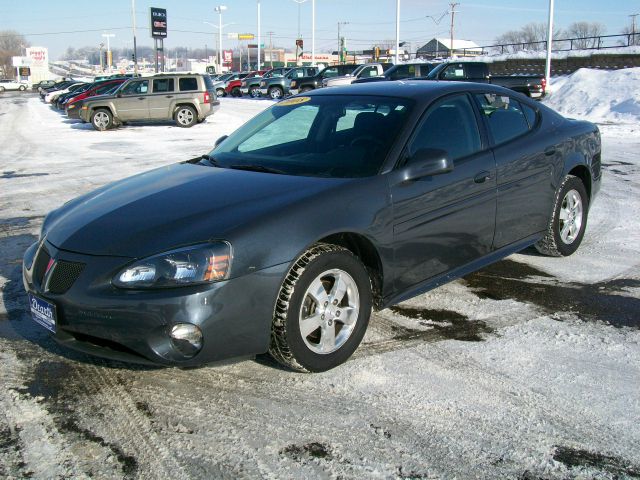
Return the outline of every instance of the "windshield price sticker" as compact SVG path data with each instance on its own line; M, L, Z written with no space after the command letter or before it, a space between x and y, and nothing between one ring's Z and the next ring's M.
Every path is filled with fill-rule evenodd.
M275 105L278 106L290 106L305 103L311 100L311 97L295 97L280 102Z

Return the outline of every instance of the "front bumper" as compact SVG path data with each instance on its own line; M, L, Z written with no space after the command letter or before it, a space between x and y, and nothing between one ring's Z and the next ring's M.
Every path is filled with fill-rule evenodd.
M249 89L245 87L241 87L243 88L240 88L241 93L244 95L248 95L249 93Z
M260 94L264 96L268 94L268 88L263 88L261 87L259 88Z
M70 106L65 107L65 112L69 119L70 118L75 119L79 119L80 117L79 116L80 108L76 107L70 108Z
M23 265L23 282L26 290L56 305L56 333L52 335L56 341L71 348L95 355L129 362L166 365L192 366L236 358L250 357L268 350L274 305L282 281L289 265L284 264L218 283L169 289L147 290L126 290L111 286L111 279L131 258L84 255L60 250L46 241L33 244L25 253ZM186 358L172 346L168 333L174 324L189 323L199 326L203 334L203 348L193 358ZM52 278L61 262L84 263L84 267L65 293L51 293ZM51 272L38 277L42 271L40 255L55 260Z
M300 91L296 88L291 88L289 91L291 95L297 95L299 92Z

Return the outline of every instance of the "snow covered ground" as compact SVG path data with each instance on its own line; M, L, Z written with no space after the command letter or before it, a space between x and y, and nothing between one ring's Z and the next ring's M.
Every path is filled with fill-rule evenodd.
M630 116L637 106L638 78L633 89L588 97L614 106L631 99L623 111L583 110L573 93L584 76L593 89L601 87L599 73L579 72L551 95L549 103L574 116L593 117L602 124L604 182L590 215L586 237L578 253L566 259L546 258L529 249L483 270L373 316L368 334L354 358L339 368L323 374L303 375L281 369L266 357L233 365L184 370L143 368L95 359L60 348L27 316L19 263L24 250L36 237L44 214L67 200L107 182L145 170L199 155L209 150L216 140L271 104L265 100L225 99L219 113L189 130L166 125L133 126L105 132L65 119L31 95L3 95L0 105L0 477L67 478L541 478L640 478L640 126Z

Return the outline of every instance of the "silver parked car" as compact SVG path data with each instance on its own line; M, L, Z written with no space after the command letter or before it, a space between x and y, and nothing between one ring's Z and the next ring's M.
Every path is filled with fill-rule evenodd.
M96 130L106 130L114 126L133 121L163 121L174 120L178 127L190 127L215 112L219 106L213 83L208 75L196 74L162 74L151 77L135 78L127 81L112 95L89 101L82 106L79 116L84 122L91 122Z

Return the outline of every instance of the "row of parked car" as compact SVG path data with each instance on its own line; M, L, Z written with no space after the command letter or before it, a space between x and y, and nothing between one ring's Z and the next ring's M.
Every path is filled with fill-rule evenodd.
M84 82L76 80L65 80L45 88L40 86L38 90L43 101L72 118L91 123L96 130L102 131L131 122L166 121L173 120L178 127L189 127L201 122L220 107L212 80L208 75L185 73L162 74L146 77L133 77L116 76L92 82Z
M408 79L431 80L462 81L496 84L522 93L532 98L541 99L545 93L545 81L542 75L521 76L496 76L490 75L488 64L483 62L455 62L433 63L418 62L401 64L379 63L332 65L319 71L314 67L287 67L275 68L267 71L231 72L212 77L218 97L228 95L237 97L246 96L255 97L266 96L274 100L319 88L377 81L388 81Z

